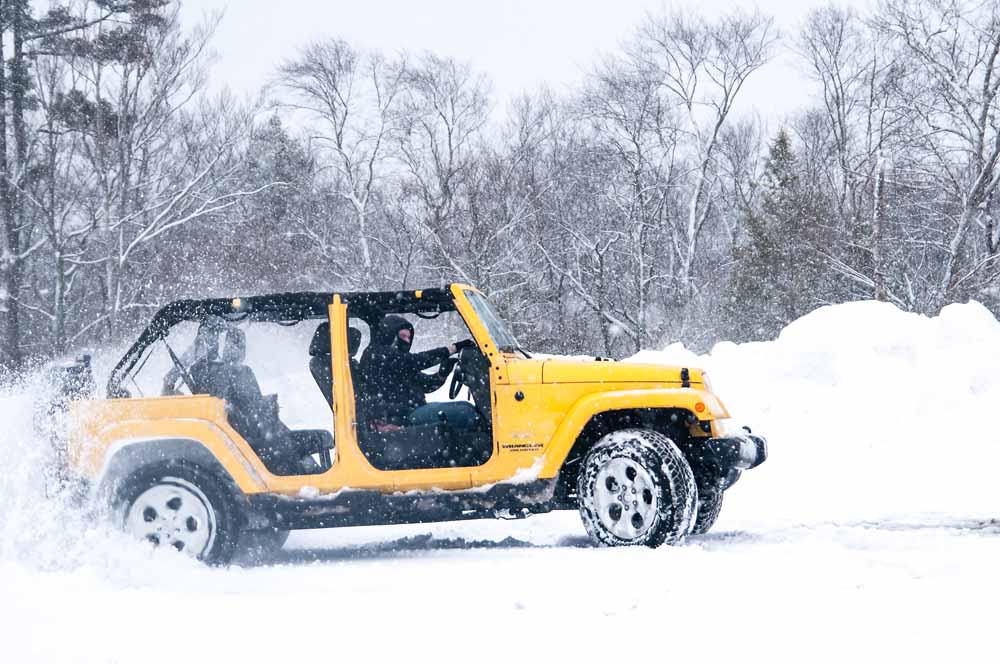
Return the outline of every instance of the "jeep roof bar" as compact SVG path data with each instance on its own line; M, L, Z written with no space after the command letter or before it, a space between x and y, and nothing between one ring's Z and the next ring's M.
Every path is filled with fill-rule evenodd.
M183 321L200 321L209 316L279 322L324 318L335 295L339 294L342 301L361 310L361 314L368 317L383 311L403 313L436 310L442 305L453 302L449 284L444 287L420 290L371 292L293 292L240 297L174 301L161 308L111 372L107 388L108 397L113 398L122 394L121 383L135 365L146 348L167 335L171 327Z

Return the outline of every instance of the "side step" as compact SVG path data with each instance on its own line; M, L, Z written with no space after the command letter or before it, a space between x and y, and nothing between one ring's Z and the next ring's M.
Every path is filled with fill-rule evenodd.
M267 494L256 494L247 497L253 516L282 529L307 529L436 522L486 518L509 518L514 514L525 516L550 511L556 508L555 491L557 480L553 478L521 484L499 484L475 490L449 491L435 490L388 494L375 491L346 489L330 495L306 498Z

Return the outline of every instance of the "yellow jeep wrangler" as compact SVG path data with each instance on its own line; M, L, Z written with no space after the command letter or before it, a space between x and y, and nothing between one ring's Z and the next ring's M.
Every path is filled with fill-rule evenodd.
M89 358L53 370L54 393L43 409L57 434L50 436L64 477L102 505L125 530L158 546L172 547L211 563L226 563L242 548L281 548L290 530L486 518L518 518L559 509L579 509L586 530L598 544L656 546L709 530L719 513L723 495L743 471L766 460L766 441L748 432L723 433L727 412L700 369L612 361L532 356L522 348L479 290L455 283L445 288L394 292L298 293L174 302L160 310L111 372L105 399L94 398ZM405 318L413 333L404 350L440 361L411 378L437 418L391 420L380 406L384 387L372 378L374 360L392 340L382 333L387 320ZM457 347L442 342L470 337Z

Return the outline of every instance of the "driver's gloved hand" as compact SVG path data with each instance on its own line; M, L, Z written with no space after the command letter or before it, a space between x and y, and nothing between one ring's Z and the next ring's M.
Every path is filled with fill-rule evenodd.
M456 352L460 352L467 348L476 348L476 342L471 339L465 339L455 343Z

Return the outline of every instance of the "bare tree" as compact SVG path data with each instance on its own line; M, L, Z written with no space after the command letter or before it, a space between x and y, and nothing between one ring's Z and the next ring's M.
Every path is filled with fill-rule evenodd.
M933 310L962 294L990 282L999 272L1000 229L989 211L1000 180L1000 4L959 0L893 0L883 3L874 22L881 31L891 36L915 66L910 76L908 105L916 145L921 151L924 176L949 195L951 206L940 206L940 218L949 222L936 228L943 240L936 244L942 258L930 300ZM973 228L981 229L980 241L970 244L969 237Z
M31 137L27 118L31 103L31 63L41 55L68 52L67 43L78 47L87 43L81 33L114 17L128 13L148 19L165 0L123 0L119 2L104 0L82 0L75 5L76 14L61 3L49 6L45 16L36 17L34 4L28 0L7 0L0 4L0 219L0 313L3 319L3 337L0 346L0 363L17 369L21 362L21 292L29 255L39 246L29 241L34 231L24 190L32 186L28 181ZM6 46L8 35L11 48L7 56ZM12 154L7 153L12 142Z
M496 305L517 325L519 316L530 307L530 293L537 288L537 254L532 230L537 223L542 199L547 196L552 185L552 173L544 163L546 144L550 139L559 111L551 95L545 92L536 95L523 95L514 100L510 108L510 118L500 129L494 144L482 149L471 177L467 211L469 235L466 242L471 274L490 295Z
M164 236L191 222L209 219L234 205L240 198L256 192L241 189L239 156L241 144L253 128L254 109L240 109L228 95L212 100L204 95L206 50L215 23L209 24L189 36L182 31L176 8L164 23L136 28L142 32L143 46L128 58L89 58L79 72L90 94L82 99L88 122L80 128L82 150L97 183L90 208L92 235L87 255L80 262L102 267L103 309L88 326L102 325L113 339L123 312L150 306L140 298L149 281L144 278L142 254Z
M739 11L707 19L691 11L648 16L621 52L598 63L582 87L562 96L544 92L519 98L502 113L491 107L489 81L467 64L432 54L385 56L331 38L308 45L281 64L274 83L275 115L260 124L255 105L205 94L212 25L186 34L164 0L75 0L68 10L38 21L26 0L10 1L0 17L0 49L9 59L0 72L0 316L5 324L0 355L8 366L22 353L53 353L125 333L151 308L177 297L238 289L402 288L451 280L469 281L486 290L523 337L547 350L583 352L603 343L603 353L621 355L677 338L702 349L725 334L743 340L768 336L815 305L874 296L922 312L970 296L996 307L1000 246L996 191L1000 183L1000 36L1000 5L969 0L885 0L870 15L827 6L810 14L794 44L817 91L775 138L739 106L746 83L769 59L777 36L769 18ZM129 6L111 22L105 14Z
M670 280L672 255L662 251L667 224L671 186L675 186L677 126L659 93L656 74L641 63L610 60L596 70L577 105L576 113L587 137L579 152L571 157L581 168L566 170L570 177L581 179L581 188L595 199L582 218L578 207L563 207L555 219L562 229L569 251L540 247L550 266L564 278L574 294L600 317L607 352L611 353L619 336L629 340L628 348L635 351L650 340L651 313L660 293L655 292ZM582 150L599 157L593 164Z
M832 149L836 157L836 168L825 173L831 187L836 191L837 227L847 251L843 261L834 258L832 267L862 286L878 300L889 299L894 286L887 283L887 269L884 263L883 238L886 221L886 163L900 147L901 134L906 121L905 102L897 84L904 72L897 52L890 47L885 36L862 21L853 10L830 6L813 11L808 17L798 41L799 52L809 65L808 71L819 86ZM901 301L894 293L890 298Z
M85 201L94 184L94 178L82 156L82 141L76 129L74 97L70 92L76 88L70 59L48 56L37 61L34 88L39 112L38 116L35 176L21 192L35 221L33 227L39 242L36 246L49 259L35 266L33 283L35 296L33 303L21 302L22 307L46 320L49 330L47 350L54 355L64 352L74 332L72 316L84 303L74 299L83 255L90 227L83 212Z
M331 156L326 164L336 172L335 181L341 196L351 205L356 232L349 235L336 233L332 241L343 244L356 237L361 260L361 270L342 268L339 272L346 285L372 287L383 275L377 254L381 249L373 223L377 187L388 175L387 161L391 158L400 132L399 104L407 72L405 60L389 61L379 53L357 50L341 40L330 39L309 45L280 67L276 83L279 90L290 95L281 105L304 113L315 124L314 139L318 148ZM325 235L324 230L307 223L300 231L318 241ZM355 263L353 251L349 264L352 269Z
M720 174L717 155L720 139L740 92L748 78L769 61L776 34L772 19L759 13L735 11L712 20L696 15L677 13L648 17L631 49L631 57L646 63L656 72L671 109L684 122L680 127L685 144L689 172L686 199L686 214L679 216L672 241L677 256L676 273L680 298L685 301L694 291L693 275L700 237L712 213Z
M470 241L475 237L470 226L475 221L467 213L471 183L477 176L477 158L482 148L480 140L488 118L489 86L486 80L469 66L451 59L424 54L408 71L402 114L402 130L399 141L400 157L406 174L403 186L410 199L410 219L425 240L431 271L473 283L477 282L476 265L480 247L475 247Z
M745 216L757 206L758 193L756 185L761 176L764 145L762 121L757 117L747 117L728 126L720 136L719 155L720 183L719 198L728 214L723 215L721 227L724 231L728 254L733 255L743 235Z

